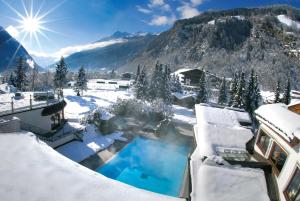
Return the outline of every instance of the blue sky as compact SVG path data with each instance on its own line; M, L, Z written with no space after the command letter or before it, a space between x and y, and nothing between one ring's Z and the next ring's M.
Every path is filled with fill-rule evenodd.
M0 26L8 27L16 33L15 37L31 52L38 52L48 54L56 52L65 47L84 45L98 40L103 37L111 34L118 30L120 31L135 32L141 31L146 32L161 32L170 28L175 20L194 16L204 11L212 9L225 9L239 7L253 7L274 4L288 4L300 8L300 0L64 0L23 0L24 6L21 0L0 0ZM39 16L50 11L42 20L47 21L41 25L50 30L43 30L45 37L37 33L40 45L34 39L30 40L29 37L23 39L25 32L21 32L20 23L14 20L21 18L13 11L14 9L22 15L26 16L24 8L25 6L29 12L32 5L34 15L41 7Z

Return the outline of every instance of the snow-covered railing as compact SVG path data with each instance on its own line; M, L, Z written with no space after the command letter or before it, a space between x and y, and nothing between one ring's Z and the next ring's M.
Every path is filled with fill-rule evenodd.
M7 108L7 110L4 110L0 111L0 117L3 116L17 113L22 112L28 111L31 110L45 107L51 105L55 104L63 100L64 99L60 99L48 100L48 101L36 104L32 104L32 100L30 98L29 103L29 105L21 107L19 107L15 108L14 101L8 102L0 102L1 103L10 103L10 108Z

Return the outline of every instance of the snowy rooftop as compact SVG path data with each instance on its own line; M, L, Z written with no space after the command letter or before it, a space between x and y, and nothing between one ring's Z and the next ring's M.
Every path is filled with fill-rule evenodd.
M197 123L194 127L195 138L197 143L197 147L192 156L192 159L196 160L204 156L208 156L217 155L232 158L236 160L246 160L248 156L246 148L246 145L253 136L252 131L241 126L239 122L252 122L248 114L248 113L242 111L237 109L231 108L212 107L212 106L204 104L197 104L195 107L196 111Z
M290 140L296 137L300 140L300 115L297 114L287 109L287 106L283 104L279 103L277 104L270 104L261 106L255 111L256 115L262 119L267 123L281 134L285 139Z
M199 167L198 164L192 164L192 177L194 178L193 185L192 200L202 200L207 201L211 200L216 201L260 201L269 201L268 192L265 178L263 170L257 169L247 168L243 168L239 166L233 166L223 161L223 165L218 165L219 161L215 161L209 158L204 161Z
M1 200L20 201L29 201L36 200L51 201L55 200L74 201L90 201L94 200L109 201L136 201L144 200L151 201L175 201L184 200L178 198L170 197L139 189L127 185L107 178L68 159L63 156L44 143L40 141L31 133L16 133L12 134L0 134L0 152L4 154L1 155L0 178L0 194Z
M213 107L203 104L197 104L195 106L197 122L199 123L202 122L206 122L208 123L221 125L231 127L236 126L240 126L240 122L246 122L250 123L251 121L250 117L248 113L241 110L237 110L229 108Z
M197 151L200 156L204 156L219 155L218 153L223 152L226 150L233 150L240 153L247 153L246 148L246 144L253 136L252 132L248 129L240 127L225 127L221 125L207 124L203 123L203 124L196 126L195 127L197 135L195 135L198 147Z

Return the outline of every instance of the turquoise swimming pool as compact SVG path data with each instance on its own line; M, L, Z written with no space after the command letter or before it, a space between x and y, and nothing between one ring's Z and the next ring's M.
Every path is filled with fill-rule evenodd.
M188 155L190 151L189 145L178 145L170 144L157 140L153 140L141 137L137 137L111 160L103 166L97 169L96 171L108 177L133 186L155 192L172 196L179 196L184 177L184 173L186 168Z

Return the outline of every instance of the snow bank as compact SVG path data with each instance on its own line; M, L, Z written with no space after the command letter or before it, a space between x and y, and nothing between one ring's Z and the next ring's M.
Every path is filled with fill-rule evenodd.
M126 140L126 137L125 139L121 137L123 133L121 132L116 132L109 135L102 136L95 126L93 125L88 125L86 128L85 132L83 134L83 142L77 141L73 141L57 148L56 151L76 162L79 162L100 151L106 148L112 144L113 144L115 139L121 139Z
M1 155L0 178L0 194L1 200L20 201L31 201L35 200L50 201L57 201L61 200L66 201L92 201L96 200L107 201L139 201L143 200L148 201L181 201L185 200L158 194L130 186L108 178L100 174L86 168L66 158L44 143L38 140L33 134L28 133L26 134L0 134L0 152L4 154Z
M278 131L278 133L282 135L285 139L290 140L294 138L294 136L300 139L300 116L292 111L288 110L286 105L281 103L277 103L279 104L273 104L263 105L258 108L255 112L256 115L261 118L267 123L271 126Z
M299 29L300 29L300 22L294 21L287 16L285 15L278 15L277 18L280 22L288 26L294 26Z
M194 178L193 184L193 191L191 195L192 200L217 201L261 201L269 201L268 193L263 170L248 168L242 168L238 166L233 166L225 163L223 166L216 164L225 162L220 159L215 160L207 159L205 162L198 166L192 165L193 169L192 178Z

